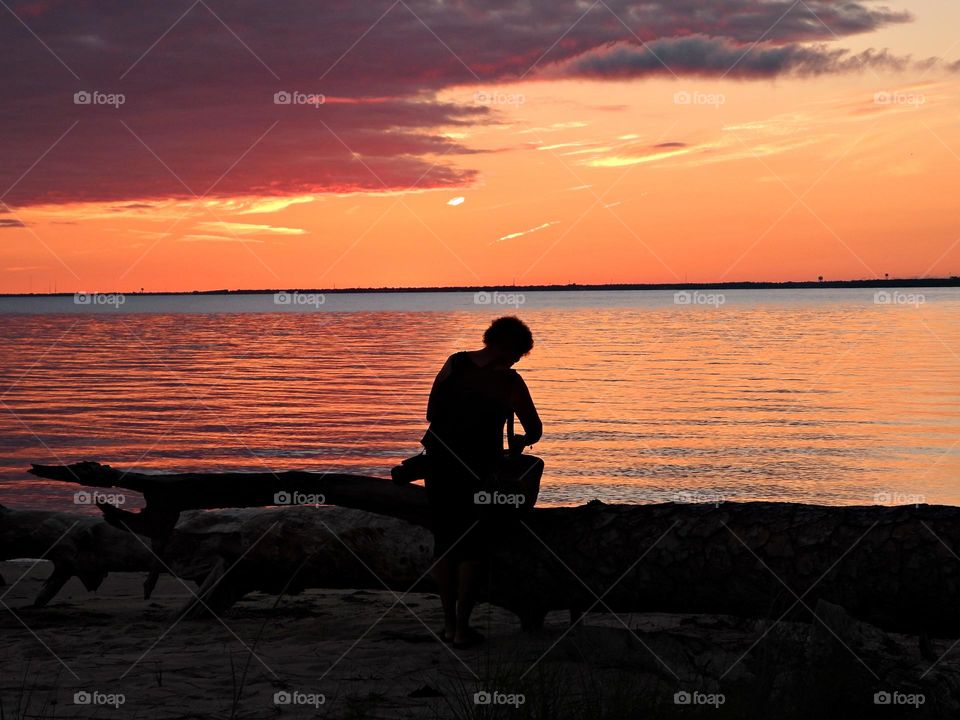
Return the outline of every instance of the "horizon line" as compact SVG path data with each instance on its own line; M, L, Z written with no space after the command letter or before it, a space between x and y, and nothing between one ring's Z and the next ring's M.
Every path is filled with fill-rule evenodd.
M960 276L952 275L945 277L930 278L924 277L823 280L687 282L661 283L566 283L511 285L399 286L328 288L291 287L249 289L232 289L226 288L206 290L113 291L40 292L0 293L0 297L61 297L82 294L116 294L136 296L264 294L286 292L300 292L334 294L480 292L526 291L531 292L578 291L680 290L715 289L800 289L897 286L902 287L951 287L960 286Z

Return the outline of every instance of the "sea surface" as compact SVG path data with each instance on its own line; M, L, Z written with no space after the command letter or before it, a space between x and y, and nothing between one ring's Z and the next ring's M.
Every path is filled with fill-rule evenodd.
M517 365L539 408L546 432L533 451L547 462L541 499L546 504L577 504L596 498L609 502L772 500L834 504L960 503L960 289L906 290L838 289L710 291L678 297L672 291L328 294L324 296L214 295L0 298L0 503L13 507L96 511L76 502L74 486L34 479L25 472L31 463L57 464L87 459L145 471L309 469L387 476L391 465L419 450L427 397L434 376L449 353L479 347L484 328L496 315L519 314L534 330L536 348Z

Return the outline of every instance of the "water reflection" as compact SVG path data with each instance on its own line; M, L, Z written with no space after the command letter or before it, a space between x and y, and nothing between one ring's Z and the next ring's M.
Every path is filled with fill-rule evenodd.
M542 499L548 503L576 503L599 497L609 502L666 501L682 490L718 493L729 499L775 499L829 503L871 503L881 490L924 495L928 502L960 504L959 469L960 296L954 291L930 291L923 307L877 307L868 294L814 298L809 292L789 303L778 293L758 294L715 308L676 306L634 293L607 294L606 307L592 296L579 305L571 292L552 303L539 297L519 310L537 337L534 352L517 366L529 384L545 423L545 438L534 450L548 460ZM73 509L71 488L24 480L29 462L55 463L91 459L150 470L291 469L337 470L385 476L392 463L415 451L424 426L424 405L434 374L449 353L474 347L497 308L481 311L455 304L445 309L279 312L2 314L0 441L0 503Z

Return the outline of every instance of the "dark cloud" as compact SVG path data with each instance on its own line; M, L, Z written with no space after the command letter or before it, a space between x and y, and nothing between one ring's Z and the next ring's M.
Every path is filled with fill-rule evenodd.
M767 44L743 47L723 38L700 36L669 38L644 44L622 43L585 53L559 69L562 74L596 78L629 78L656 75L676 76L689 75L741 78L768 78L788 74L804 76L872 69L904 70L910 65L910 58L898 57L886 51L867 50L855 55L844 49L829 49L822 45L808 46L793 43L777 46Z
M134 202L136 203L130 203L110 208L111 211L116 212L123 212L131 210L143 210L152 209L156 207L153 203Z
M681 142L665 142L654 145L653 147L657 149L672 148L680 148L687 147L687 143Z
M597 78L642 76L666 71L637 41L642 38L678 74L716 74L759 38L764 38L731 73L738 77L768 77L783 73L815 74L853 69L858 62L893 66L895 59L881 52L857 56L819 45L909 20L909 16L862 0L761 0L733 0L707 4L690 0L610 0L591 9L580 0L424 0L384 1L316 0L212 0L194 5L147 0L9 0L8 6L30 29L9 14L0 25L0 84L4 102L0 104L0 187L9 187L43 155L43 159L6 196L13 205L90 200L120 203L196 194L291 193L461 185L474 179L467 148L440 129L495 121L497 111L477 103L440 103L437 93L454 85L482 85L560 73ZM274 105L275 92L323 93L322 105ZM73 104L77 91L99 91L108 104Z
M0 219L0 229L15 228L22 228L27 226L19 220L15 219Z

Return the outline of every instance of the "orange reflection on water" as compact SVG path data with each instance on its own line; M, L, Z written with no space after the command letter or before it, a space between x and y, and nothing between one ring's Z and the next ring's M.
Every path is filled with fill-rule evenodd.
M959 295L954 291L930 291L921 307L874 305L871 291L845 295L731 294L721 307L674 305L665 294L623 293L586 301L567 293L557 300L530 296L518 312L534 330L537 347L517 367L527 380L546 426L544 439L534 450L548 461L542 496L545 503L579 503L598 497L607 501L652 502L672 499L681 491L706 499L771 499L834 504L873 504L884 491L894 500L959 504L958 471L960 360ZM334 470L383 475L401 458L418 451L427 394L437 369L452 351L474 348L496 309L465 307L462 302L431 310L273 312L40 314L3 316L4 407L0 407L0 503L71 509L74 488L26 479L30 462L54 463L90 459L149 470L290 469Z

